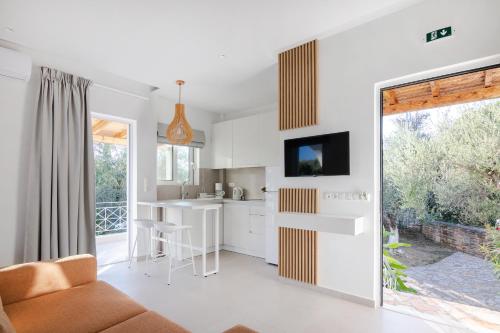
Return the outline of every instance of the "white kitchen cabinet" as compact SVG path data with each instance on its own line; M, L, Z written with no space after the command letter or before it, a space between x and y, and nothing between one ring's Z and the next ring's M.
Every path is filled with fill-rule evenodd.
M250 167L275 166L279 165L280 147L280 143L277 114L273 112L269 112L214 124L213 129L213 167L217 169L222 168L235 168Z
M233 121L225 121L213 125L213 134L212 132L213 139L213 143L212 147L213 151L213 168L217 169L228 168L233 168Z
M242 167L248 167L263 166L261 155L262 150L261 133L260 125L261 125L260 117L256 116L252 116L233 120L233 167L237 168Z
M260 114L260 131L261 161L262 165L267 166L279 166L280 149L279 151L280 143L279 133L278 126L278 115L273 112L267 113Z
M245 252L248 248L248 238L247 236L249 228L249 207L244 205L230 204L224 204L224 244L239 252Z
M232 203L228 204L224 203L224 248L227 250L240 253L264 258L265 254L265 217L263 211L263 207L256 208L244 203Z
M248 245L248 249L251 254L258 257L265 258L265 215L249 215L249 226Z

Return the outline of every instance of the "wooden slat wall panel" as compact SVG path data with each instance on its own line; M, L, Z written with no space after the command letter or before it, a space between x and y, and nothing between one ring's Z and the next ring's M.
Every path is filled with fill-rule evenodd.
M316 55L317 41L315 40L279 54L278 58L279 72L279 129L284 130L315 125L317 124L317 66Z
M279 212L285 212L308 213L313 214L318 213L319 193L319 189L293 188L279 188Z
M316 285L317 283L317 232L315 231L281 227L279 229L279 259L278 268L279 276L292 279L299 281Z

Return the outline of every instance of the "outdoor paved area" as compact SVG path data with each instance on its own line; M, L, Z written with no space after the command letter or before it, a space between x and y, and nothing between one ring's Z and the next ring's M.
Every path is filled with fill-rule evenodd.
M500 282L494 275L490 264L480 258L459 252L456 252L439 261L428 265L410 267L406 271L408 277L407 284L417 290L417 295L384 289L384 306L395 310L450 324L454 324L466 327L475 332L500 332Z
M455 302L448 301L432 297L394 291L384 288L384 307L388 309L403 313L413 315L428 320L444 324L461 328L465 328L472 332L483 333L495 333L500 332L500 313L489 309L467 305Z
M406 270L409 285L416 289L420 295L438 298L452 302L456 302L473 306L489 308L490 310L500 311L500 281L494 276L492 268L490 264L484 260L461 252L456 252L436 263L424 266L411 267Z

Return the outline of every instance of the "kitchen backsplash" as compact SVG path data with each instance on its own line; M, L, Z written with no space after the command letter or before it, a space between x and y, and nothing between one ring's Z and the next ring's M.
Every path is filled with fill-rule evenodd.
M199 171L199 185L185 185L185 191L187 191L189 199L197 198L200 192L211 193L215 193L215 182L222 182L223 176L223 170L218 170L202 168ZM181 185L157 185L157 200L165 200L180 199Z
M229 187L228 183L233 183L238 186L244 189L245 197L247 200L264 199L264 194L260 189L265 186L265 167L255 167L253 168L248 168L228 169L224 170L224 189L226 193L226 197L231 198L232 194L232 188Z
M186 185L185 188L188 194L189 199L197 198L200 192L209 193L215 193L215 182L222 182L224 189L226 198L232 198L232 188L227 184L232 183L244 189L245 197L248 200L264 200L264 195L260 189L265 186L265 168L261 167L256 167L252 168L227 169L221 170L209 169L201 168L199 176L199 185ZM157 185L157 200L163 200L180 199L181 185Z

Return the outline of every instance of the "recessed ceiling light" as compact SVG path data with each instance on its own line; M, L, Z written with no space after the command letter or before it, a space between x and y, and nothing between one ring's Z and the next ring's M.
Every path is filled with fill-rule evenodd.
M220 60L221 59L225 59L226 58L226 54L222 53L220 54L219 55Z
M11 27L8 26L4 27L4 31L9 33L13 33L14 31L15 30Z

